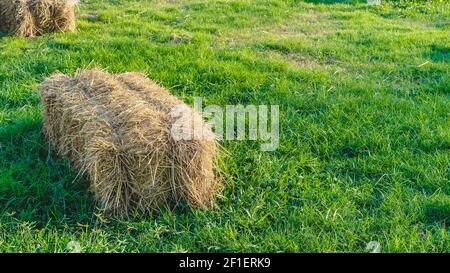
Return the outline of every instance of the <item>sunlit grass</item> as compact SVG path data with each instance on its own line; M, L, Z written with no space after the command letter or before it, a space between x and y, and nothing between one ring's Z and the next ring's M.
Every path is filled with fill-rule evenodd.
M145 252L196 251L299 252L344 251L364 252L368 241L379 241L384 252L422 251L431 252L449 252L450 178L450 26L450 8L447 2L392 1L379 7L369 7L362 1L198 1L106 1L85 0L80 7L77 33L55 34L28 40L14 37L0 37L0 251L52 252L67 251L67 242L74 240L79 241L83 251L140 251ZM95 205L88 191L88 182L70 169L66 161L51 154L41 133L42 121L37 85L52 72L74 73L78 68L100 67L111 72L141 71L190 104L194 96L203 96L205 104L280 104L281 137L279 150L272 152L260 152L259 143L248 141L221 142L230 154L223 157L222 169L226 185L217 210L206 212L182 208L127 220L107 219Z

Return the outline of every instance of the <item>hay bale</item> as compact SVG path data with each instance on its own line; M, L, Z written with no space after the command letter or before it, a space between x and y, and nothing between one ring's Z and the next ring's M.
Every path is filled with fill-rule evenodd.
M72 0L0 0L0 32L23 37L33 37L35 36L53 32L68 32L75 31L76 26L75 25L75 9L76 1Z
M186 201L190 206L203 209L212 207L219 185L214 176L213 167L217 151L216 141L207 139L193 140L174 140L171 133L171 128L176 119L169 114L174 107L181 105L187 107L184 103L176 98L143 75L136 73L127 73L119 75L111 75L98 70L81 71L73 77L55 73L40 86L44 117L44 132L52 147L61 154L68 157L72 165L81 172L87 172L91 182L91 189L95 198L106 210L115 214L127 214L136 210L144 212L160 208L162 206L172 206L181 201ZM201 125L206 134L213 134L203 124Z
M29 0L29 4L30 10L35 22L37 31L37 35L41 35L45 33L58 32L72 32L76 30L75 6L76 2L73 0Z
M0 0L0 32L17 35L23 37L31 37L35 35L36 31L34 20L31 14L28 7L28 0Z

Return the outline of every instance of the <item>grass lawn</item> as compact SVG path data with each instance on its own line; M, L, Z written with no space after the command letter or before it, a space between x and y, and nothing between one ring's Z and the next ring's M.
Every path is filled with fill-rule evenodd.
M369 241L379 241L383 252L450 252L450 3L446 1L405 1L401 4L390 2L378 7L355 1L246 0L216 1L199 0L173 1L85 0L79 7L78 33L54 34L32 39L0 36L0 252L67 252L69 241L79 241L83 252L334 252L364 252ZM111 72L142 71L191 105L195 96L202 96L205 104L278 104L280 108L280 146L275 152L262 152L257 141L222 141L229 155L223 155L221 167L226 187L215 211L199 211L183 206L175 210L121 220L106 217L91 198L87 180L69 168L67 161L52 154L42 134L42 115L37 85L54 71L74 73L78 68L102 68Z

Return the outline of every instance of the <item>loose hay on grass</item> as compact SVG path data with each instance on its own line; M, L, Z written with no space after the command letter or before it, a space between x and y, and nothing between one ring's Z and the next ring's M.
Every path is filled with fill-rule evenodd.
M201 128L207 138L196 140L175 140L170 131L177 118L170 114L174 107L182 106L190 111L193 117L199 117L191 108L140 73L129 73L113 75L97 70L88 70L71 77L58 73L51 76L40 86L44 117L44 132L52 147L60 153L68 157L72 165L81 172L87 172L91 182L91 190L95 197L106 210L116 214L126 214L136 211L145 212L157 209L163 206L172 206L181 201L186 201L190 206L204 209L212 207L219 185L214 175L214 164L217 153L217 144L211 137L212 133L203 122Z
M52 32L68 32L75 31L76 27L75 9L76 1L72 0L0 0L0 32L23 37L32 37Z

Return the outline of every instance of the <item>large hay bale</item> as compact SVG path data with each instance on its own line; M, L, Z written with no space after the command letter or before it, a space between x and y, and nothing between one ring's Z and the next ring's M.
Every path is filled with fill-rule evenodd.
M136 210L143 212L156 209L166 205L171 206L182 200L187 202L190 206L198 208L211 208L218 189L218 183L214 176L213 166L217 151L216 141L210 138L195 140L176 140L172 137L171 128L176 118L169 114L173 108L181 105L192 112L192 117L197 116L192 109L140 73L127 73L119 75L111 75L98 70L89 70L78 73L73 78L62 74L55 74L48 78L40 87L44 112L44 132L52 147L60 153L68 157L72 165L81 172L87 172L91 182L91 190L95 197L106 210L116 214L127 214ZM212 133L201 120L205 135L210 137Z
M75 9L76 1L72 0L0 0L0 32L23 37L32 37L52 32L66 32L75 31L76 26L75 25Z

